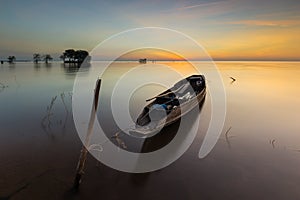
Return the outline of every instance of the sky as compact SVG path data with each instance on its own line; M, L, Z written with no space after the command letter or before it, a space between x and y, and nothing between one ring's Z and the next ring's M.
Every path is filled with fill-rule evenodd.
M2 0L0 6L0 59L4 59L13 54L19 59L31 59L33 53L50 54L56 59L67 48L82 49L90 51L103 41L113 35L129 29L145 27L159 27L173 29L188 35L204 47L212 58L216 60L300 60L300 0L294 0L200 0L121 0L115 1L93 0L75 0L71 1L55 0L50 1L32 0ZM193 55L191 51L192 58L197 59L197 55Z

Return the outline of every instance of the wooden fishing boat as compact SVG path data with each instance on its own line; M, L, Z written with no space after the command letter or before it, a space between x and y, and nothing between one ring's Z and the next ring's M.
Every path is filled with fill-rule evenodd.
M177 82L173 87L154 97L145 101L153 101L145 107L141 113L137 118L135 127L129 131L131 135L138 137L149 137L158 133L162 128L170 125L178 120L184 115L190 111L197 106L205 99L206 92L206 88L205 77L202 75L193 75L188 77Z

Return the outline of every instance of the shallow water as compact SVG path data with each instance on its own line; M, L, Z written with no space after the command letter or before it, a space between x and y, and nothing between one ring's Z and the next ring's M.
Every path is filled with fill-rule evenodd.
M211 105L209 92L202 108L198 134L192 145L182 157L168 167L155 172L143 174L132 174L116 171L97 162L92 156L88 157L85 174L80 190L74 193L71 189L81 145L74 125L71 106L73 85L76 75L86 76L90 73L88 67L80 70L54 62L50 64L17 63L13 65L4 64L0 66L0 156L0 198L25 199L145 199L299 199L300 168L300 62L216 62L222 76L227 96L227 110L226 119L222 134L212 152L202 160L197 156L210 120ZM105 114L104 108L109 105L109 97L116 81L138 63L118 62L112 65L103 76L98 116L107 127L108 135L115 133L119 129L111 127L111 116ZM145 99L155 96L166 88L160 85L152 84L135 91L130 100L130 114L134 120L146 104ZM159 64L167 65L187 76L195 71L185 62L164 62ZM142 79L151 72L166 80L165 70L156 65L137 73L138 78ZM124 135L123 139L135 150L141 148L141 143L128 141ZM178 80L175 75L167 77L170 86ZM199 62L204 72L212 69ZM233 83L229 77L233 77L237 80ZM209 85L215 80L207 80ZM100 63L93 63L96 67Z

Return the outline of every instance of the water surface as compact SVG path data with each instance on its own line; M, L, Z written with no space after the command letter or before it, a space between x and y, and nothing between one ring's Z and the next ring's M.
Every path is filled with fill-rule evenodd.
M60 63L53 62L52 64L17 63L13 65L6 64L0 65L0 145L0 197L15 199L142 199L300 199L300 123L300 62L217 62L227 94L227 111L226 120L222 134L212 152L204 159L198 159L198 152L209 124L211 107L209 93L201 111L200 128L195 141L185 154L178 160L166 168L155 172L144 174L130 174L113 170L99 163L92 157L88 157L86 172L79 192L74 193L71 189L77 162L81 147L81 142L76 132L72 116L72 87L77 73L85 77L89 72L89 67L79 70L75 67L65 66ZM120 76L138 64L130 62L117 62L112 65L103 77L102 100L99 105L99 109L107 104L111 89ZM164 90L164 86L152 85L136 91L130 102L131 115L134 119L146 104L144 100ZM188 64L183 62L162 62L187 76L195 72ZM162 72L160 68L154 66L150 70L163 78L170 78L170 83L178 81ZM212 70L203 63L199 63L204 71ZM109 128L109 134L113 134L117 129ZM148 71L136 77L143 78ZM215 80L207 80L209 85ZM237 81L233 82L230 77L234 77ZM97 66L99 62L91 64ZM134 148L141 148L137 144Z

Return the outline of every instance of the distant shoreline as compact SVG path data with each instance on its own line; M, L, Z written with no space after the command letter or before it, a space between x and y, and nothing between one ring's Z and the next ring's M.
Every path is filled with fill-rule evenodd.
M300 62L300 60L190 60L190 62L212 62L210 61L217 62L254 62L252 63L259 62L296 62ZM17 60L13 62L16 63L31 63L29 62L36 64L48 64L61 62L59 63L67 65L71 63L65 63L59 60L54 60L48 63L41 62L37 63L35 63L31 60ZM155 60L155 62L186 62L188 61L182 60ZM134 62L138 63L138 61L136 60L116 60L113 62ZM112 60L93 60L90 62L112 62ZM8 63L8 61L7 60L3 60L4 63ZM152 63L152 60L149 60L148 63Z

